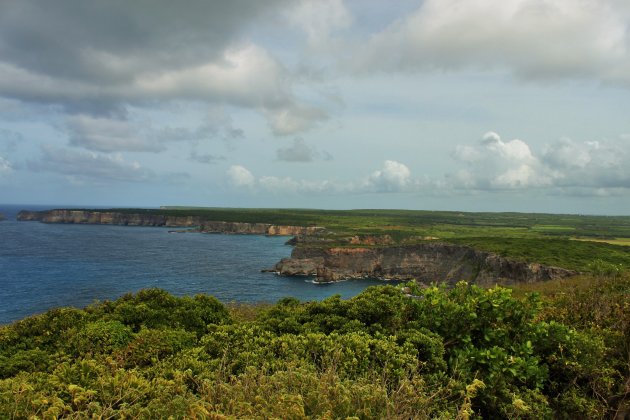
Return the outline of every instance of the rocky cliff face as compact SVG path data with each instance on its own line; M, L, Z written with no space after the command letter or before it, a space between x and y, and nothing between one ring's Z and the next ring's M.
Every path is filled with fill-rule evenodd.
M566 277L577 274L573 271L531 263L510 260L495 254L475 250L465 246L440 243L428 243L419 245L371 248L365 247L338 247L332 248L310 247L295 247L290 258L284 259L275 266L275 271L282 275L314 275L318 281L326 282L347 279L368 277L387 279L413 279L424 283L445 281L451 283L464 280L481 285L508 284L541 281Z
M196 216L177 216L134 213L103 212L76 210L51 210L41 212L21 211L16 218L20 221L38 221L46 223L106 224L116 225L139 226L186 227L198 227L200 231L210 233L256 234L273 235L310 235L322 229L318 227L283 226L261 223L251 223L212 221Z

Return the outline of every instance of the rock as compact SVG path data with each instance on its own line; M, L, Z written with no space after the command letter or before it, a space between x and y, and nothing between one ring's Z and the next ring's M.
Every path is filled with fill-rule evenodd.
M6 218L1 212L0 215L0 221L6 220Z
M77 210L66 210L61 209L38 212L24 211L18 212L17 221L40 221L46 223L106 224L133 226L199 227L200 231L208 233L254 234L286 236L297 235L311 235L324 230L320 227L285 226L260 223L213 221L197 216L173 216L166 213L162 214L146 213L127 213L103 211Z
M299 246L294 249L290 258L281 260L274 269L282 275L315 275L319 281L334 281L357 278L374 278L404 280L415 280L422 283L439 282L455 283L461 280L483 285L526 283L562 278L577 274L575 271L533 263L529 263L507 259L496 254L476 250L466 246L433 242L410 246L394 246L374 248L354 247L334 247L330 248Z
M323 266L324 262L322 258L316 257L314 258L302 258L300 259L286 258L282 260L275 266L275 270L279 275L294 276L310 276L318 274L318 268Z

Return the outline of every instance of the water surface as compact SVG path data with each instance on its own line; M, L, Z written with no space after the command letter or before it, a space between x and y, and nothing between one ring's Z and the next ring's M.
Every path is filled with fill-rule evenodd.
M210 294L225 302L275 302L281 297L292 296L302 300L319 300L337 293L346 298L355 295L368 286L383 283L376 280L356 280L330 284L313 284L312 279L300 277L281 277L271 273L260 273L261 269L271 267L279 260L290 255L291 247L284 244L288 238L251 235L232 235L189 233L173 234L167 228L96 225L49 224L35 222L17 222L14 217L20 209L39 210L36 206L0 206L0 210L8 219L0 223L0 325L59 306L85 306L97 300L114 299L128 292L135 292L143 288L160 287L176 295Z

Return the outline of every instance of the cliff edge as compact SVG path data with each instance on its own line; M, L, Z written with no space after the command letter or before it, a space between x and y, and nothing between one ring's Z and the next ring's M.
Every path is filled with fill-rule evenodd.
M18 213L17 221L39 221L45 223L92 224L102 224L132 226L179 227L197 228L200 232L211 233L254 234L288 236L311 235L324 229L320 227L284 226L262 223L229 222L208 220L198 216L177 216L165 214L134 213L103 211L69 210L52 210L36 212L23 210Z
M461 245L431 242L423 244L406 246L368 247L295 247L290 258L283 259L272 269L279 274L288 276L299 275L315 276L318 282L327 282L358 278L372 278L406 280L415 280L422 283L443 282L453 283L463 280L480 285L489 286L497 284L507 285L518 283L527 283L569 277L578 272L561 268L507 259L496 254L477 250Z

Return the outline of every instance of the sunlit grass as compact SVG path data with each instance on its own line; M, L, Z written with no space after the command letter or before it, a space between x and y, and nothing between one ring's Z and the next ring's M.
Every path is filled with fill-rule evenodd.
M571 238L574 240L580 241L584 241L610 244L624 246L630 246L630 238L624 238L604 239L582 238Z

